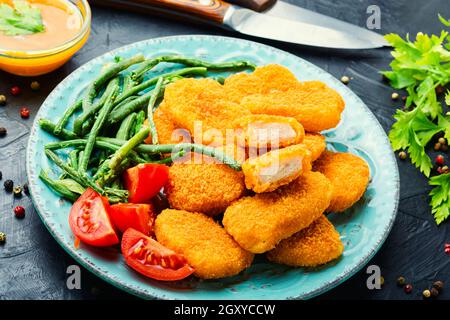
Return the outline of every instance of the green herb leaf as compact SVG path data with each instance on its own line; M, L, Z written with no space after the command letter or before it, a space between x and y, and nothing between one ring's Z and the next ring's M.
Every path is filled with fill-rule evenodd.
M439 14L438 15L439 19L441 22L443 24L448 27L450 27L450 19L447 20Z
M41 13L39 9L30 5L27 1L19 0L13 1L14 7L12 7L4 3L0 4L0 31L9 36L24 35L40 32L44 32L45 28L43 24Z
M429 184L436 187L429 193L431 198L430 203L432 209L432 213L438 225L448 218L450 215L450 173L446 174L442 174L431 178Z
M445 95L445 102L447 106L450 106L450 90L447 90L446 94Z

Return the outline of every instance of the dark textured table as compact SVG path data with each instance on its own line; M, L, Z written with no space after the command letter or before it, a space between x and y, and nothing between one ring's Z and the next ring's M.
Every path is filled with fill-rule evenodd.
M449 285L439 299L450 298L450 258L443 250L444 242L450 242L450 224L445 222L438 228L430 213L427 195L429 191L426 180L407 162L400 162L399 166L401 179L401 199L398 215L391 233L381 250L369 264L379 265L386 282L381 290L368 290L366 286L367 275L364 269L343 284L323 295L318 299L421 299L421 291L435 279L441 279ZM93 7L92 33L86 46L68 63L56 72L36 79L41 83L41 90L35 93L29 89L30 79L19 78L0 72L0 94L7 93L9 103L4 107L0 107L0 127L8 128L8 135L0 140L0 169L3 173L3 180L12 179L15 183L22 184L26 181L25 162L25 153L29 130L34 116L44 99L59 82L76 68L99 55L116 48L140 40L164 36L186 34L211 34L242 37L233 33L207 27L174 21L163 18L115 11ZM69 290L66 286L66 268L75 262L56 242L47 231L33 208L29 198L13 199L12 195L0 190L0 230L8 234L7 243L0 247L0 299L129 299L133 297L115 288L82 269L82 290ZM387 68L390 61L389 49L354 52L335 52L327 50L319 50L259 40L304 58L326 70L338 78L345 74L353 78L348 86L369 106L384 128L388 130L393 121L392 116L401 101L393 102L390 97L392 90L382 82L378 71ZM369 5L376 4L381 8L381 32L414 33L419 32L438 33L443 28L437 20L438 11L450 18L450 7L446 0L412 1L400 0L396 1L354 0L333 1L329 0L296 0L296 4L364 27L367 17L366 10ZM407 295L394 283L399 275L405 276L414 286L413 294ZM21 204L26 207L26 217L21 220L15 218L12 211L14 206ZM10 97L9 90L12 85L21 85L23 92L20 97ZM20 119L19 110L22 105L31 109L31 117L26 120Z

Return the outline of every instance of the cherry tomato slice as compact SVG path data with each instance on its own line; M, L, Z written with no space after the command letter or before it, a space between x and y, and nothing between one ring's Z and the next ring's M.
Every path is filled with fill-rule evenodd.
M120 230L123 234L128 228L132 228L146 235L153 235L153 229L154 221L156 216L154 206L151 204L140 204L124 203L120 203L111 206L110 216L113 223L119 231Z
M168 179L168 172L169 168L167 166L159 164L140 164L127 170L124 174L124 180L125 186L129 192L129 202L134 203L146 203L157 194L166 183Z
M193 273L194 269L188 265L184 257L165 247L153 239L129 227L122 236L121 250L127 264L132 268L143 275L153 279L165 281L173 281L185 278Z
M119 240L109 217L108 212L110 208L108 200L100 195L89 187L72 206L69 216L69 224L71 229L75 236L85 243L94 246L102 247L114 245L119 243Z

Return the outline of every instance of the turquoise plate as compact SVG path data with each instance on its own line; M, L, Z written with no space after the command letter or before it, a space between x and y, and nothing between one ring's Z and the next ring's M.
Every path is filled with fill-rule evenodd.
M130 293L144 298L177 299L304 299L319 295L341 283L361 269L374 255L384 242L394 222L399 198L399 176L394 156L384 131L374 116L360 99L343 84L325 71L298 57L265 45L232 38L194 35L159 38L136 43L120 48L95 59L76 70L57 86L41 107L31 132L27 152L27 168L32 198L42 221L59 244L83 266L104 280ZM330 148L341 151L347 151L360 155L369 163L371 171L371 181L362 200L344 214L329 216L338 230L345 245L344 254L339 260L317 269L303 269L289 268L267 262L263 256L256 258L252 267L239 275L231 278L205 281L192 277L183 281L167 283L144 278L127 267L117 249L97 249L82 245L76 250L74 246L74 238L68 224L69 202L63 201L39 180L38 175L41 168L50 168L57 171L44 154L44 145L56 139L39 129L37 119L47 118L55 122L62 114L65 108L79 96L88 83L94 79L103 65L119 55L128 57L139 53L152 56L167 54L179 54L214 61L224 61L238 59L248 59L259 65L274 63L286 66L301 80L321 80L341 93L346 103L342 120L338 127L326 133Z

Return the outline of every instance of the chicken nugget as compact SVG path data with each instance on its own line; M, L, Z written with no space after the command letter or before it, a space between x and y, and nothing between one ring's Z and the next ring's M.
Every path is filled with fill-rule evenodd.
M228 100L221 84L214 80L210 79L195 79L190 78L179 80L167 86L164 97L164 103L169 114L172 119L179 127L188 129L196 143L214 145L224 145L227 129L232 130L235 119L250 114L250 112L232 101Z
M196 212L201 212L213 216L221 213L235 200L239 199L243 194L245 190L243 174L235 170L224 164L208 163L203 163L199 164L193 163L174 163L169 170L169 178L165 190L169 203L172 208Z
M313 132L317 132L336 127L340 121L340 117L345 105L343 100L337 91L318 81L307 81L299 84L295 87L284 92L274 92L266 94L257 94L245 97L241 100L241 105L249 110L252 114L266 114L295 117L301 123L306 131Z
M177 126L168 113L165 109L165 106L162 102L156 110L153 115L153 119L158 136L158 140L159 144L175 144L183 142L191 142L191 137L189 131L178 126ZM151 143L151 133L144 143ZM146 118L145 123L149 123Z
M228 98L236 102L239 102L246 96L254 94L265 94L277 91L286 91L289 89L298 85L298 81L293 73L285 67L277 64L270 64L265 66L257 67L253 73L239 73L231 76L225 79L224 87L227 93Z
M235 128L242 131L245 140L246 146L251 147L267 146L284 147L302 142L305 134L303 127L295 118L269 115L250 115L239 118L236 122Z
M155 233L158 241L168 248L184 256L189 264L195 269L194 275L204 279L213 279L234 276L250 266L254 255L241 248L223 228L211 218L199 213L195 213L179 210L167 209L158 215L155 224Z
M326 144L325 137L322 135L318 133L306 133L302 143L311 151L311 160L313 161L317 160L325 149L326 148Z
M274 190L281 186L289 183L298 178L304 172L311 170L311 154L305 145L299 144L280 149L273 150L258 157L248 159L242 164L242 168L245 178L245 184L248 189L252 189L255 193L269 192Z
M254 253L262 253L272 249L282 240L307 227L320 216L330 204L332 193L332 186L325 176L317 172L307 172L288 185L282 187L271 193L261 193L254 196L241 198L227 208L222 222L226 230L237 242L243 248Z
M367 163L361 158L355 155L348 153L340 153L325 151L318 160L315 161L313 165L313 170L320 172L328 178L333 186L333 196L330 205L327 210L330 212L341 212L346 210L359 200L363 195L367 187L370 176L370 171Z
M267 253L268 260L281 264L297 267L312 267L322 265L336 259L342 255L344 247L339 234L335 229L331 222L323 215L308 227L288 238L283 240L272 250Z

